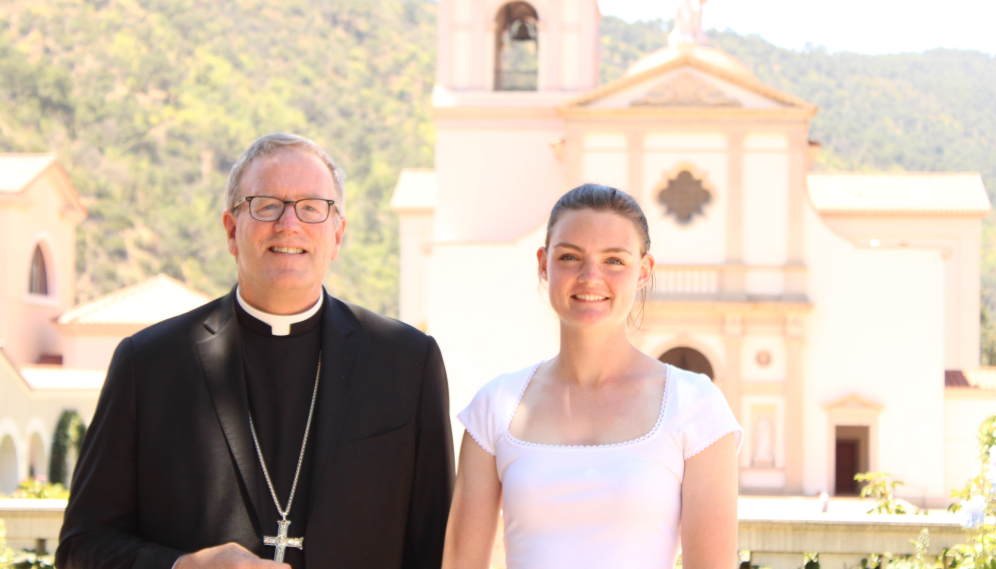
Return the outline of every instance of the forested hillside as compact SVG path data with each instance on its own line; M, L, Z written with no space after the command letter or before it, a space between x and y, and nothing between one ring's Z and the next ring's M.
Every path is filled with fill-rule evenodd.
M0 151L56 151L85 199L91 215L79 230L78 266L80 299L86 299L163 271L213 295L234 283L234 264L227 253L218 221L225 175L238 154L257 136L272 131L295 131L320 142L347 172L348 246L328 277L329 288L342 297L392 315L397 312L397 222L386 206L400 167L432 166L433 131L429 110L435 63L435 4L417 0L49 0L7 0L0 4ZM820 105L811 136L824 145L817 168L854 170L981 171L990 194L996 193L996 57L970 51L936 50L922 54L867 56L814 49L798 52L778 48L755 36L741 36L729 31L710 33L713 43L745 61L764 82ZM616 79L636 58L665 44L667 23L659 21L628 23L609 16L602 21L602 79ZM996 226L988 222L984 244L984 295L989 307L996 306ZM983 340L996 357L996 334Z
M222 293L234 283L235 271L220 225L221 194L229 167L255 137L272 131L296 132L317 140L347 171L348 243L327 281L339 295L382 312L397 313L397 222L385 207L401 166L432 166L433 133L427 107L434 76L435 6L421 2L346 0L99 0L6 0L0 4L0 151L55 151L67 169L91 212L78 235L79 297L86 299L163 271L211 294Z

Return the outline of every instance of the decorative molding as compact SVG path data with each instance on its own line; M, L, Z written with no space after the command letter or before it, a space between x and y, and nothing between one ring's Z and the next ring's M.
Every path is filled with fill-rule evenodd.
M783 104L788 108L803 111L802 116L809 119L819 110L817 106L802 99L780 91L763 83L755 77L746 77L732 72L702 60L691 50L661 65L633 75L625 76L591 90L564 104L562 110L584 106L632 86L685 65L689 66Z
M742 103L735 99L728 97L722 90L686 72L668 82L660 83L654 87L641 98L632 101L629 106L636 107L742 107Z

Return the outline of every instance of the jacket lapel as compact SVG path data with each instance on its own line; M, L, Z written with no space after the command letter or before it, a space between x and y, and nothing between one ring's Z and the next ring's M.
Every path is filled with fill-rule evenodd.
M256 503L258 483L257 470L257 458L248 421L248 398L244 378L243 353L238 321L234 313L234 290L222 299L218 308L203 323L209 333L206 339L199 341L196 345L202 369L219 421L254 511L253 519L259 520L260 505Z
M326 293L326 308L323 315L322 348L322 367L314 428L315 452L310 501L313 508L323 503L329 490L325 481L329 474L331 460L341 442L341 434L344 420L349 411L350 399L357 381L355 375L358 361L361 356L365 339L352 313L345 304Z

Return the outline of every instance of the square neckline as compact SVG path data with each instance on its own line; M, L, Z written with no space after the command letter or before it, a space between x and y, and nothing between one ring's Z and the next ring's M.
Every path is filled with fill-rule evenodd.
M512 435L510 431L511 424L516 414L522 398L527 388L538 369L547 359L536 364L528 375L519 392L504 430L504 435L513 443L521 446L539 448L570 450L592 450L616 448L634 445L650 439L659 431L664 419L671 382L671 364L666 364L665 383L659 415L656 422L649 432L640 437L620 442L594 445L569 445L538 443L522 440Z

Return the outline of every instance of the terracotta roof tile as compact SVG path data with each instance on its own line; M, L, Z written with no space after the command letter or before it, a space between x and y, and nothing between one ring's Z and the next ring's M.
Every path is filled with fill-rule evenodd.
M945 387L971 387L971 386L962 370L945 370Z
M996 391L996 367L981 368L966 370L945 370L945 387L950 388L960 388L990 390Z

